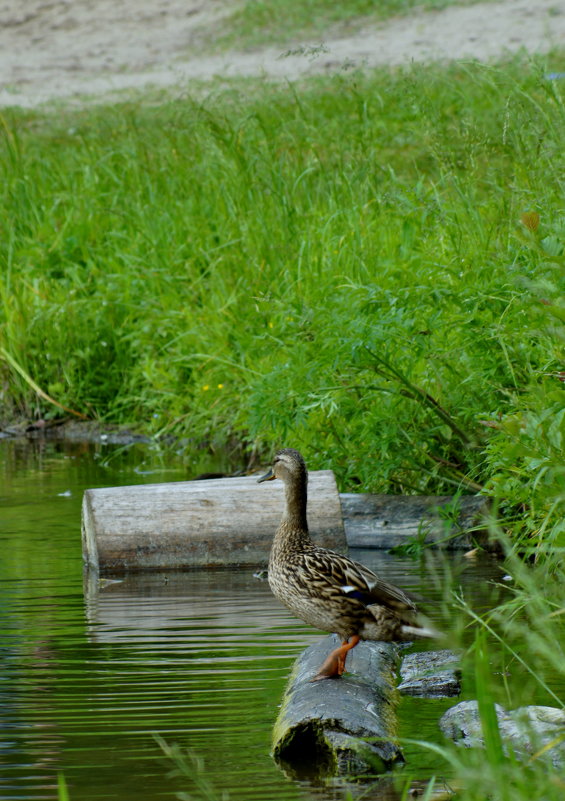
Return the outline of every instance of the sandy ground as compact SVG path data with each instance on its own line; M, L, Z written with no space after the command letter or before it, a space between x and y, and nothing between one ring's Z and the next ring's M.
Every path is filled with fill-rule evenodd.
M0 106L15 105L31 107L57 99L77 99L111 97L126 90L138 90L150 87L190 87L191 82L211 80L220 77L253 76L293 80L316 73L382 65L396 65L412 61L469 58L489 60L520 49L538 53L565 46L565 0L501 0L464 7L451 7L439 12L421 12L362 28L361 32L346 36L334 35L319 41L296 42L291 48L270 48L253 52L232 52L216 57L198 55L203 30L210 30L235 7L235 0L0 0Z

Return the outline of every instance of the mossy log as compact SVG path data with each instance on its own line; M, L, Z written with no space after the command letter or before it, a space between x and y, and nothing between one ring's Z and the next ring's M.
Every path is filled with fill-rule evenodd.
M394 764L403 761L402 753L396 742L397 732L397 719L396 715L397 695L395 688L397 670L400 659L398 649L394 644L379 642L362 642L347 655L347 672L339 679L311 681L326 657L339 643L337 635L329 635L302 652L295 663L273 732L273 755L281 765L295 774L333 775L338 774L380 773L387 770Z

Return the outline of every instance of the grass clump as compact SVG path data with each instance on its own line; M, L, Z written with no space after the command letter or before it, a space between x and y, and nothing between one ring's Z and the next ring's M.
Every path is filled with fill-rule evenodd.
M333 466L344 489L359 486L378 491L450 492L459 487L507 498L508 517L521 510L512 526L530 543L564 546L559 513L563 498L563 271L565 236L561 178L565 148L564 106L557 82L546 79L543 65L518 59L498 68L473 64L322 78L304 87L235 84L201 102L186 98L152 107L134 104L48 114L11 110L4 112L1 160L0 343L3 407L27 415L60 414L60 407L107 421L142 424L157 434L194 435L222 444L235 435L265 449L283 443L302 447L312 468Z
M507 729L499 725L495 703L510 711L529 706L548 707L559 714L565 706L562 694L565 671L563 627L565 619L565 577L560 556L556 555L533 568L508 552L505 568L510 570L506 584L506 596L499 605L480 614L460 596L457 603L458 611L467 621L472 634L464 659L463 672L466 696L478 700L481 745L469 747L454 744L422 742L411 743L444 759L454 797L460 801L510 801L533 798L557 801L562 797L565 786L563 770L565 763L565 728L547 731L542 739L540 729L524 727L520 737L509 738ZM429 788L439 781L440 775L429 783Z

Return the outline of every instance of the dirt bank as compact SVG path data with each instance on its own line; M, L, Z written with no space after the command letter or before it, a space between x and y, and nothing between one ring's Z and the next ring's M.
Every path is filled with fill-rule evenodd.
M425 60L468 58L488 60L522 49L529 52L546 52L552 47L565 45L565 0L503 0L434 12L421 12L363 28L362 32L340 37L338 33L321 41L296 42L290 47L269 48L254 52L230 52L217 57L197 55L203 32L211 32L235 7L232 0L83 0L5 0L0 3L0 106L15 105L31 107L57 99L110 98L123 91L157 87L190 86L191 81L211 80L219 77L252 76L290 80L316 73L362 67L389 65Z

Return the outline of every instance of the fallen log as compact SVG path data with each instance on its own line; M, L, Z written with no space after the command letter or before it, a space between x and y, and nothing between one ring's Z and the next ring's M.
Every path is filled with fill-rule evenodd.
M260 492L254 476L85 490L82 507L82 532L83 558L87 565L102 572L121 572L158 569L163 570L234 565L255 565L267 562L274 532L279 524L284 506L284 490L282 482L273 482L266 491ZM346 547L339 497L334 476L331 471L316 471L309 474L309 512L312 538L325 547L343 551Z
M273 536L283 512L283 485L275 481L266 489L258 489L255 476L241 477L85 490L82 508L83 557L86 565L103 573L118 573L149 570L168 570L215 566L260 565L267 562ZM312 471L309 475L308 517L313 540L326 547L345 552L347 547L389 549L417 538L440 544L446 541L449 547L470 547L473 541L468 535L449 538L476 524L486 512L486 499L473 496L459 497L457 513L447 521L440 508L454 499L447 497L400 496L339 494L332 471Z
M381 642L361 642L348 653L346 674L339 680L311 681L327 655L339 642L337 635L329 635L303 651L295 662L273 731L273 755L288 774L313 776L375 774L383 773L405 759L396 741L398 691L427 698L442 697L459 691L458 655L447 650L417 652L404 657L399 671L404 682L396 689L396 678L403 648L397 644Z
M302 652L296 661L286 689L283 701L273 732L273 756L282 766L298 775L303 774L333 775L338 774L382 773L396 763L403 761L402 753L396 742L397 732L396 706L398 697L395 688L397 668L400 660L398 650L394 644L379 642L362 642L348 654L346 674L339 680L311 681L326 657L340 643L336 635L328 635Z
M348 547L392 549L404 545L412 539L417 539L424 543L454 549L471 548L478 541L484 539L484 533L480 530L488 511L488 500L481 496L459 496L456 501L452 496L411 496L341 493L340 500Z

